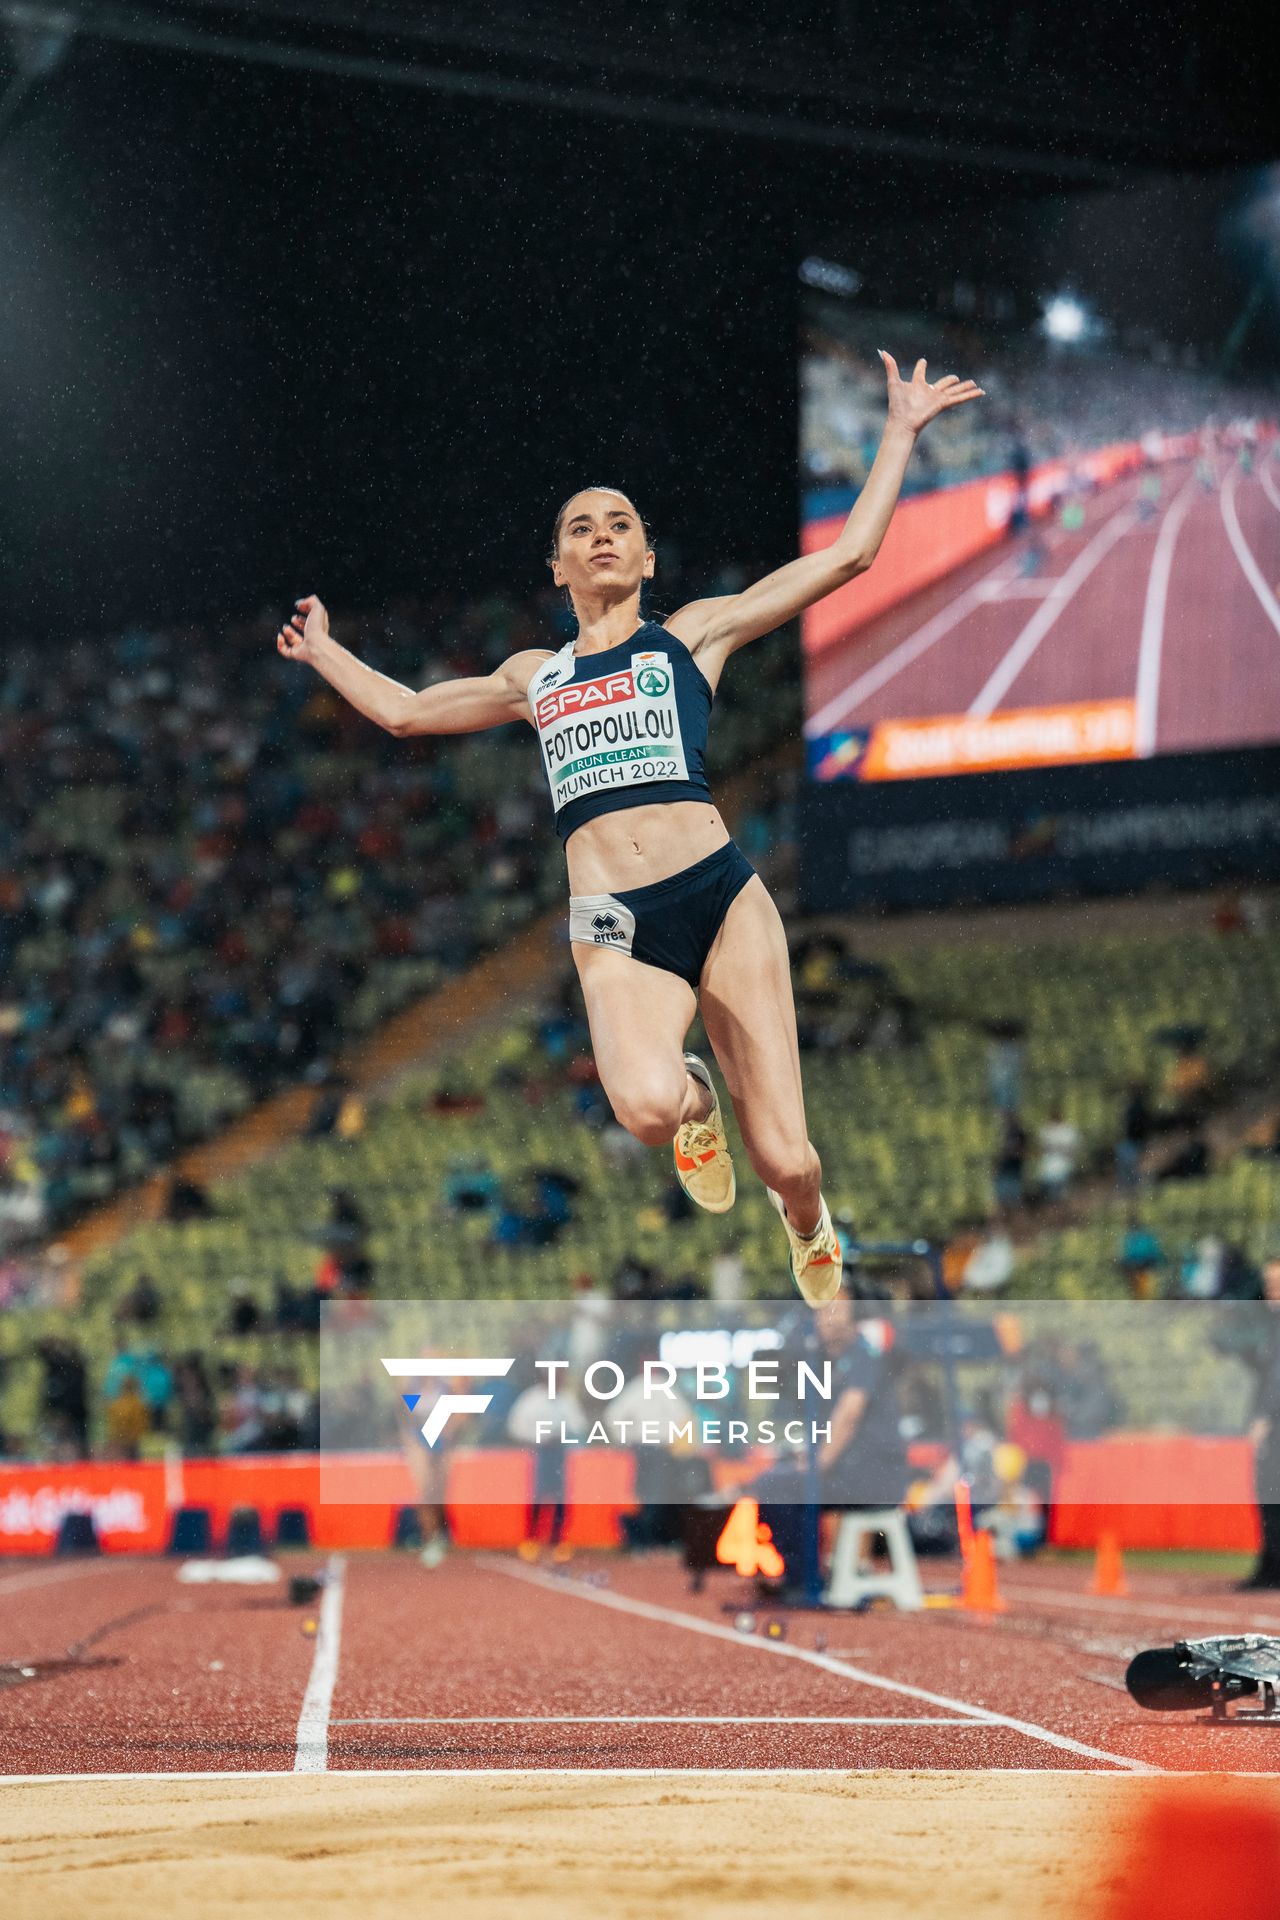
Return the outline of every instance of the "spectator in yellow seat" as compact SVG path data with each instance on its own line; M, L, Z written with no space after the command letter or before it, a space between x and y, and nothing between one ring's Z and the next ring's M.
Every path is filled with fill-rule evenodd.
M106 1402L104 1413L105 1440L107 1457L118 1460L131 1461L138 1459L142 1440L152 1427L151 1415L136 1376L131 1372L126 1372L119 1378L115 1391Z
M173 1381L169 1368L153 1347L140 1346L119 1352L108 1369L103 1388L104 1396L112 1401L128 1381L132 1381L142 1396L149 1418L148 1424L161 1429L164 1425L167 1407L172 1395Z

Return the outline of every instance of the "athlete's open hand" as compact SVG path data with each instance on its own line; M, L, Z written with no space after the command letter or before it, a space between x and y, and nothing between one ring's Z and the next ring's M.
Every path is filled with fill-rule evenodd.
M911 380L903 381L896 362L889 353L879 349L887 374L889 421L904 425L917 435L938 413L983 396L983 391L971 380L960 380L958 376L949 375L931 384L926 379L927 362L923 358L917 361Z
M329 622L327 610L317 596L309 595L296 602L294 614L277 636L278 651L286 658L308 664L313 664L318 643L329 634Z

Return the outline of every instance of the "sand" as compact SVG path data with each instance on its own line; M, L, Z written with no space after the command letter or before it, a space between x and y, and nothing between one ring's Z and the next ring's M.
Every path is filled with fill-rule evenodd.
M1124 1841L1164 1783L1144 1777L1049 1772L648 1777L450 1776L291 1776L227 1780L27 1781L0 1786L0 1909L12 1920L140 1920L180 1913L184 1920L309 1920L309 1916L402 1917L421 1910L466 1920L666 1919L757 1920L761 1912L861 1920L1056 1920L1102 1909L1123 1875ZM1280 1781L1251 1780L1237 1789L1270 1800L1280 1819Z

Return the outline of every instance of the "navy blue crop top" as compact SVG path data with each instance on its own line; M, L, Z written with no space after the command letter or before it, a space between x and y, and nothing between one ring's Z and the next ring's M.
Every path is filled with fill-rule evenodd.
M710 801L704 763L713 691L685 644L656 622L648 621L625 642L601 652L578 656L571 641L538 669L529 683L528 698L551 792L557 832L563 842L590 818L634 805L685 800Z

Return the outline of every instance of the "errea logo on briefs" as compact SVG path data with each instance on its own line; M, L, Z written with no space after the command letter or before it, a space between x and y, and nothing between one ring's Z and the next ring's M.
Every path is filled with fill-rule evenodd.
M535 717L539 727L544 728L569 715L634 699L635 689L632 671L628 669L597 680L570 683L539 698L535 704Z

